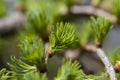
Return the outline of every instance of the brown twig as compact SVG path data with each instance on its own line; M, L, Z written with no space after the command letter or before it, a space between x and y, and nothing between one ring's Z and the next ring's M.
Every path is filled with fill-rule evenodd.
M117 23L117 18L113 15L109 13L108 12L103 10L103 9L92 7L94 6L88 5L75 5L73 6L72 6L70 11L72 12L70 13L77 14L82 14L91 15L98 16L102 16L110 20L112 24L113 23Z
M10 30L15 30L15 29L23 26L26 22L27 21L24 15L20 12L15 12L10 15L5 17L6 18L0 19L0 33L5 32L12 31Z
M117 80L117 79L113 66L110 62L104 51L100 48L94 47L96 46L87 45L86 47L85 45L85 50L95 52L99 57L104 64L107 70L108 75L109 73L110 79L111 80Z

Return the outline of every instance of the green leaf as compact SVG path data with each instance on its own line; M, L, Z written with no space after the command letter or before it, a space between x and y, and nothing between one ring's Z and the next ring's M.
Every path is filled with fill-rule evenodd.
M6 69L2 69L0 72L0 80L16 80L16 78L17 77L13 76L13 72L11 71L7 71Z
M45 73L43 74L38 72L36 67L35 66L31 66L25 63L19 59L15 58L16 57L11 57L13 63L11 65L9 62L9 65L12 71L14 71L14 77L16 77L16 80L48 80L46 78L46 74ZM12 77L12 76L11 75L11 77Z
M87 21L83 23L82 27L80 27L76 28L76 31L79 31L77 33L80 43L80 45L84 47L86 45L88 45L86 44L92 42L93 38L94 38L94 34L92 30L91 29L91 25L90 21Z
M24 80L47 80L46 75L47 74L42 74L38 72L32 71L33 72L28 72L28 73L24 75Z
M110 80L109 76L106 74L100 74L102 75L97 76L99 75L88 75L88 78L85 80Z
M120 7L119 3L120 5L120 0L113 0L111 1L113 5L112 8L113 6L113 12L114 14L118 19L120 22Z
M92 5L95 6L100 6L100 4L104 1L102 0L92 0Z
M51 3L53 2L47 1L47 4L46 1L42 0L36 1L38 0L32 0L31 2L29 1L26 3L28 4L27 7L27 16L29 23L37 33L44 36L48 35L48 30L52 23L53 23L54 18L54 14L53 5L55 4Z
M42 35L48 34L47 29L47 28L49 25L49 20L47 18L45 11L41 11L40 13L39 9L37 10L29 11L28 16L29 23L34 27L35 31Z
M19 47L22 52L23 58L32 64L37 65L35 66L39 66L39 68L43 68L45 64L45 48L43 43L41 39L37 36L33 35L28 35L30 36L26 36L23 40L22 39L19 45Z
M114 64L118 61L120 61L120 48L117 48L117 49L110 51L108 55L110 60L111 60L112 64Z
M35 66L31 66L25 63L21 60L16 58L17 57L11 57L12 63L13 64L9 63L7 64L9 65L11 70L16 72L17 73L22 74L32 71L36 71L37 70Z
M64 49L71 48L75 48L79 46L79 41L77 36L76 31L72 25L68 23L65 23L65 24L61 22L62 23L58 23L54 28L53 26L52 30L49 40L50 38L50 53L53 54L57 52L63 51Z
M63 0L63 1L66 5L69 9L75 2L75 0Z
M86 75L81 71L83 70L79 70L80 68L80 66L78 62L76 60L73 64L71 60L67 60L66 62L65 60L62 66L59 70L56 78L54 79L57 80L83 80L87 78Z
M95 41L98 42L102 43L107 34L112 28L113 26L112 27L109 20L102 17L98 17L96 20L94 17L91 17L91 24L92 30L94 34L95 38Z
M117 74L117 78L120 79L120 72L118 73Z
M100 79L105 80L110 80L109 76L107 74L95 75L87 75L84 73L83 72L80 68L80 66L78 62L77 61L73 62L70 60L64 60L62 66L59 70L57 75L54 80L102 80Z
M5 16L6 12L6 1L4 0L0 0L0 17L1 17Z

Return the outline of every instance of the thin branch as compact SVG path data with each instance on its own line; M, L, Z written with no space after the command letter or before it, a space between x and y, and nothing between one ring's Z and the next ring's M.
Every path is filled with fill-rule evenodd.
M23 26L26 22L27 21L24 15L25 14L23 14L20 12L15 12L10 15L5 17L6 18L0 19L0 33L3 32L7 32L15 29Z
M46 66L48 64L49 52L48 54L49 46L50 46L48 42L46 43L45 44L45 54L46 52L45 62Z
M65 57L72 60L72 61L79 60L80 56L80 49L76 48L78 49L68 49L64 51L64 53Z
M102 9L93 7L94 6L86 5L75 5L73 6L72 6L70 10L72 12L70 13L77 14L82 14L91 15L98 16L102 16L110 20L112 24L113 23L117 23L117 18L113 15L107 12Z
M109 60L107 56L104 51L100 48L98 48L94 46L87 45L86 47L85 45L85 50L95 52L99 57L104 64L107 70L108 75L109 73L110 79L111 80L117 80L117 79L113 66Z

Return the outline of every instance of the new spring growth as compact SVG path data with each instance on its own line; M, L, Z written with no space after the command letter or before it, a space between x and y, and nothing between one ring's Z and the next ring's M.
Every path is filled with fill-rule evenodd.
M65 24L61 22L62 23L58 23L54 28L53 26L51 34L49 38L50 39L50 43L49 54L53 54L52 55L56 53L57 52L63 51L64 50L68 48L75 48L79 46L79 42L76 32L74 28L71 24L67 23L65 23Z
M23 57L23 58L32 64L37 65L35 66L39 66L39 68L44 67L45 63L45 49L44 45L42 41L39 37L34 35L31 35L26 37L22 40L21 41L19 45L20 51L21 49L21 53Z
M96 20L94 17L91 17L91 24L92 30L94 34L95 42L96 46L98 46L102 45L104 39L108 33L113 27L110 23L110 21L109 20L102 17L98 17Z

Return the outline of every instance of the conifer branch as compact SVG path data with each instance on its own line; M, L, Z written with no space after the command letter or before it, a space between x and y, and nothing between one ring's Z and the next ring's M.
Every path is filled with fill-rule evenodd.
M25 63L21 60L16 58L17 57L11 57L11 59L13 63L8 63L8 65L9 65L11 70L15 71L16 73L23 74L28 72L35 71L37 70L35 66L31 66Z
M32 66L27 64L21 60L16 58L17 57L11 57L12 63L8 63L8 64L10 68L14 74L9 73L9 71L7 71L6 70L6 74L2 72L2 75L1 72L0 73L1 74L0 79L1 80L2 77L3 78L5 77L6 79L4 80L6 80L11 79L9 80L14 80L15 77L15 80L17 79L18 80L48 80L46 78L46 74L45 73L41 73L38 71L37 70L36 66ZM4 69L1 71L5 71ZM5 79L2 79L3 80Z
M75 32L74 26L68 23L65 23L65 24L61 22L62 23L58 23L54 28L53 26L52 31L50 37L50 41L49 54L52 55L56 53L57 51L57 53L66 49L71 48L77 48L79 46L79 42L76 31Z
M99 57L104 64L107 70L108 75L109 73L110 79L111 80L117 80L116 74L114 70L113 66L106 55L104 51L100 48L95 47L95 46L88 45L84 47L86 49L84 50L95 52Z
M120 0L113 0L111 1L113 4L113 14L117 17L118 21L119 23L120 21L120 7L119 3L120 5Z
M95 41L95 45L99 47L101 47L104 39L108 33L113 27L110 23L110 21L109 20L104 18L105 17L99 17L96 19L93 17L91 17L90 25L91 23L90 27L92 28L92 32L96 34L94 34Z
M32 64L36 65L38 69L40 72L44 72L45 69L46 71L45 57L46 57L45 54L45 49L44 45L42 41L38 36L34 35L30 35L26 37L22 40L21 41L19 45L19 47L22 52L23 58Z
M0 80L16 80L16 78L17 77L13 76L13 71L9 71L3 68L4 69L0 70Z
M78 62L76 61L72 63L72 61L70 60L64 60L62 67L59 69L57 76L55 79L56 80L83 80L87 78L86 75L81 71L83 70L79 70L80 66Z
M46 74L45 73L43 74L36 71L32 71L30 72L29 72L23 75L23 79L18 79L21 80L47 80Z

